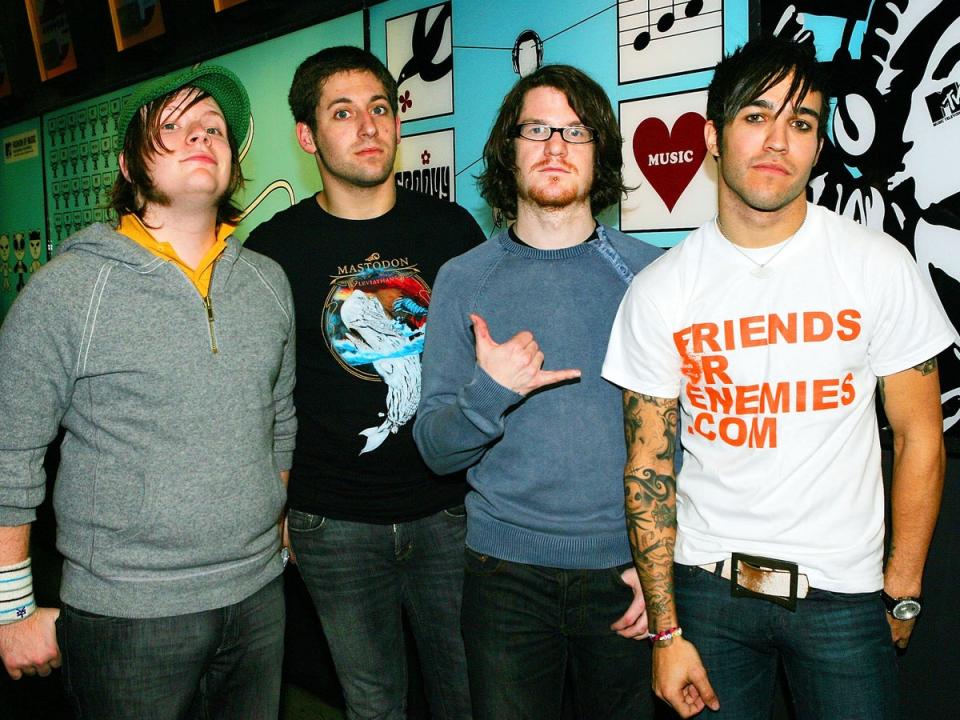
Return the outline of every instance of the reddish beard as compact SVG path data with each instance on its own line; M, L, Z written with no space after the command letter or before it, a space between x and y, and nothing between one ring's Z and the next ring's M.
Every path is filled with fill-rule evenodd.
M552 177L545 183L541 183L531 186L518 185L518 191L519 197L540 207L549 208L563 208L585 200L589 198L589 188L580 193L580 188L574 183L569 184L562 181L562 178Z

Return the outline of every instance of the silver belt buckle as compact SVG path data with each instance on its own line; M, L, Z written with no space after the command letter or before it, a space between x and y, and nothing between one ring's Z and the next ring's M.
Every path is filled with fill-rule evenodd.
M734 552L731 556L731 596L761 599L780 605L790 611L795 613L797 602L798 578L799 574L797 563L764 557L747 555ZM784 596L768 594L754 591L740 584L740 563L745 563L761 571L768 570L789 573L789 596Z

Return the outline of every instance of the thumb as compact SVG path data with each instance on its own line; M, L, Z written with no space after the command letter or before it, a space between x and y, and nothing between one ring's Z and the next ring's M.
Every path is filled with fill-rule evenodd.
M470 318L472 322L477 346L497 346L490 335L487 323L483 317L475 313L471 313Z
M705 675L693 682L695 688L706 706L715 711L719 710L720 706L719 700L707 677Z

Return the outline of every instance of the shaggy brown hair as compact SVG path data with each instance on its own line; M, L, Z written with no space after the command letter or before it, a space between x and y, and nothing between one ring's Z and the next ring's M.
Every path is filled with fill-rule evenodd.
M165 106L188 87L177 89L146 104L134 114L124 138L122 151L129 179L119 171L111 193L111 207L117 215L134 214L142 220L148 203L166 205L170 200L156 188L150 175L148 165L150 158L157 154L171 152L163 143L160 132L160 124ZM226 136L231 150L231 174L228 186L218 203L217 222L235 224L242 214L242 210L233 203L232 197L244 184L239 154L232 132L227 132ZM210 95L201 90L192 95L185 95L183 99L189 101L174 110L177 117Z
M617 119L607 96L602 87L580 70L570 65L545 65L516 83L504 99L483 152L485 169L477 178L481 196L509 220L516 219L518 193L516 177L517 172L515 147L516 128L527 92L538 87L549 87L563 93L582 124L595 130L594 177L590 193L591 211L595 215L619 200L626 191L622 173L622 140Z

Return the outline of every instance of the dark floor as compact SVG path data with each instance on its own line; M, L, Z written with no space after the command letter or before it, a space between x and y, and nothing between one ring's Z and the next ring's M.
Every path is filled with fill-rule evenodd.
M279 720L343 720L344 716L341 711L326 704L314 694L291 683L286 683L283 688L281 699L281 712Z
M0 678L0 716L5 720L73 720L63 704L59 678L56 674L48 678L27 678L15 683L6 677ZM325 703L317 696L293 683L285 683L282 690L280 720L343 720L344 716L341 711Z

